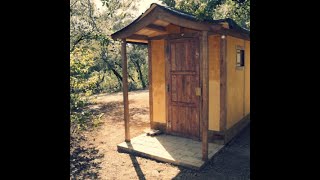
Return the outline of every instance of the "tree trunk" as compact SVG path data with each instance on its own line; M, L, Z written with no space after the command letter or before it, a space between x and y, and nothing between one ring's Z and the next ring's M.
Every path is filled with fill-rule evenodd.
M128 76L134 83L135 81L131 75L130 75L128 71ZM121 68L122 68L121 64L119 64L116 62L114 63L117 65Z
M141 84L144 90L146 87L146 85L142 74L140 65L138 61L134 61L134 63L136 66L137 72L138 70L139 77L141 81Z
M119 81L119 82L122 82L122 77L115 69L111 68L112 72L115 74ZM123 83L119 83L121 84Z
M100 80L96 82L96 89L100 92L101 91L101 87L100 86L102 82L103 82L105 78L105 73L107 72L104 72L102 76L102 78L100 78Z

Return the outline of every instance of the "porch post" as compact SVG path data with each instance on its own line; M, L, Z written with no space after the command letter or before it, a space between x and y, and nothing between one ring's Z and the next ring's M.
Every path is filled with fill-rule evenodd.
M148 40L148 72L149 88L149 109L150 128L154 129L153 120L153 96L152 92L153 94L152 83L152 51L151 40Z
M129 109L128 94L128 90L127 71L127 62L126 43L126 39L122 39L121 58L122 56L122 79L123 95L124 113L124 118L125 124L124 122L125 128L125 140L126 142L130 142L130 138L129 119Z
M209 92L209 71L208 64L209 66L208 49L208 32L206 31L202 31L201 36L200 48L201 60L201 65L202 85L202 97L201 112L202 116L201 120L202 128L202 160L207 162L208 158L208 112L209 98L208 100Z
M222 36L221 34L220 45L220 130L224 135L224 142L226 139L226 135L227 111L227 95L226 97L227 89L227 64L226 57L227 39L226 41L227 36L223 34Z

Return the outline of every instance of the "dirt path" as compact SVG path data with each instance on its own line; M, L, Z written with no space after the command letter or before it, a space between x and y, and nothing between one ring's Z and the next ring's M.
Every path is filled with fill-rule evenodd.
M225 179L224 171L227 175L230 172L220 168L215 163L217 158L212 159L206 168L199 172L182 168L165 163L156 162L156 161L134 156L124 153L118 153L116 145L124 141L123 107L122 100L122 93L117 93L113 94L102 94L98 95L95 101L96 104L90 107L99 112L104 112L101 125L93 130L81 133L81 137L75 138L71 140L70 178L73 179L157 179L192 179L196 178L205 179L211 179L214 175L219 179ZM131 137L137 136L149 128L149 95L146 89L141 91L129 92L130 122ZM245 169L240 171L241 174L237 173L233 177L239 175L246 180L250 171L249 166L245 165ZM223 151L217 156L223 156ZM219 162L224 166L223 162Z

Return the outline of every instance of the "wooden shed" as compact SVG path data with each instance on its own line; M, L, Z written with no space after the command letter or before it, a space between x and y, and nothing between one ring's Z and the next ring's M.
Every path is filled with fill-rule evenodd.
M194 139L202 142L202 160L208 160L208 142L214 142L224 144L234 137L250 120L250 32L237 25L232 19L210 20L199 20L190 14L156 4L152 4L149 9L130 24L112 35L112 39L122 39L124 113L125 125L125 141L130 143L127 73L127 66L126 43L142 43L148 45L149 61L149 82L150 124L152 129L160 129L165 133Z

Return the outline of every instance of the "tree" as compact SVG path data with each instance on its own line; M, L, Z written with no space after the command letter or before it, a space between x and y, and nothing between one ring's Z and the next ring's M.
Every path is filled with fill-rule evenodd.
M85 127L85 125L89 119L89 113L84 108L88 102L87 98L91 95L93 90L94 90L95 84L97 80L97 73L90 73L90 69L94 63L92 51L88 49L84 48L80 49L81 48L75 48L73 52L70 55L70 112L71 126L72 132Z
M70 5L70 107L71 125L74 130L84 128L92 122L94 116L87 110L86 106L89 102L89 97L93 94L105 91L112 92L121 90L122 84L122 72L120 52L121 46L120 42L113 40L110 35L114 32L122 28L132 22L133 18L132 10L136 9L135 5L137 0L131 0L127 1L119 0L104 0L104 5L102 9L98 10L93 0L71 0ZM145 63L146 53L146 48L139 48L128 45L131 56L128 68L129 84L130 89L142 88L146 87L147 72Z
M250 29L250 0L240 0L236 1L232 0L226 0L223 4L219 5L215 11L214 15L213 13L213 18L217 19L226 18L230 18L232 19L243 28Z
M146 64L147 52L147 48L141 45L137 45L133 44L129 49L128 54L130 62L133 64L138 74L138 79L141 83L142 90L143 89L147 88L146 87L147 76L144 76L144 74L147 75L148 73L148 69L147 71L148 66Z
M182 0L178 1L174 0L162 0L167 6L195 15L199 20L210 19L219 19L230 18L232 19L243 28L250 29L250 0Z
M163 3L170 7L173 7L174 8L176 4L175 0L162 0Z

